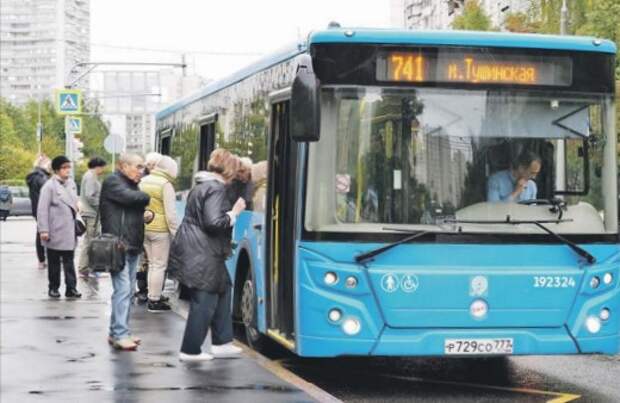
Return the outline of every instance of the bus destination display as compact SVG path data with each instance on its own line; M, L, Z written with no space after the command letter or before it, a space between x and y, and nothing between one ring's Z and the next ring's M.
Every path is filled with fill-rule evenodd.
M377 81L413 83L452 83L526 85L564 86L570 86L572 82L572 66L571 59L566 56L539 56L496 53L470 53L450 51L439 50L434 52L422 51L401 51L385 52L380 55L377 61Z

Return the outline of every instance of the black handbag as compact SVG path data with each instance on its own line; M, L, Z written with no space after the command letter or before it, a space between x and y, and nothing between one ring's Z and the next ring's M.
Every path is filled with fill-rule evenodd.
M125 260L126 246L121 237L111 234L101 234L90 241L88 248L89 267L95 272L102 272L117 273L123 270L125 265ZM121 234L124 227L124 212L122 212L121 219ZM99 215L98 214L94 225L97 225Z
M85 234L87 230L87 229L86 225L81 217L76 215L74 211L74 215L75 233L77 237L79 237Z

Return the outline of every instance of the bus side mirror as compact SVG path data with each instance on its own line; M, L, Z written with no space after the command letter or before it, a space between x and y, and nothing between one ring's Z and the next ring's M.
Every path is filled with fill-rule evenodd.
M313 70L312 65L312 58L308 55L303 55L298 68L297 73L292 85L291 96L290 133L292 140L299 142L315 142L319 140L320 136L320 113L319 90L320 83Z

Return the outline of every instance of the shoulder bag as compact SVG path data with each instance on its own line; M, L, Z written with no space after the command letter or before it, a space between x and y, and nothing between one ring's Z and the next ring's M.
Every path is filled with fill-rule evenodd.
M109 272L113 274L122 271L125 265L125 260L126 246L122 239L122 233L124 226L124 220L125 214L122 210L121 217L121 236L117 236L112 234L101 234L90 241L88 248L89 267L96 272ZM95 224L96 226L99 218L99 211L97 214Z

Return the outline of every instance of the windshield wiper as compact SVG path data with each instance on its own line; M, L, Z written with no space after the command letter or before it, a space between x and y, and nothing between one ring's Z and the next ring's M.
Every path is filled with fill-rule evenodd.
M587 251L576 244L553 231L544 225L542 224L567 222L574 221L571 219L537 220L511 220L510 215L507 215L505 220L459 220L453 219L445 220L446 223L461 224L459 223L468 224L509 224L513 225L528 224L532 224L537 226L571 248L576 253L583 258L590 264L596 263L596 258Z
M391 230L410 233L410 235L403 238L395 242L389 244L355 256L355 261L358 263L363 263L368 260L401 244L403 244L420 237L433 232L434 231L416 231L400 229L388 228L382 228L385 230Z

